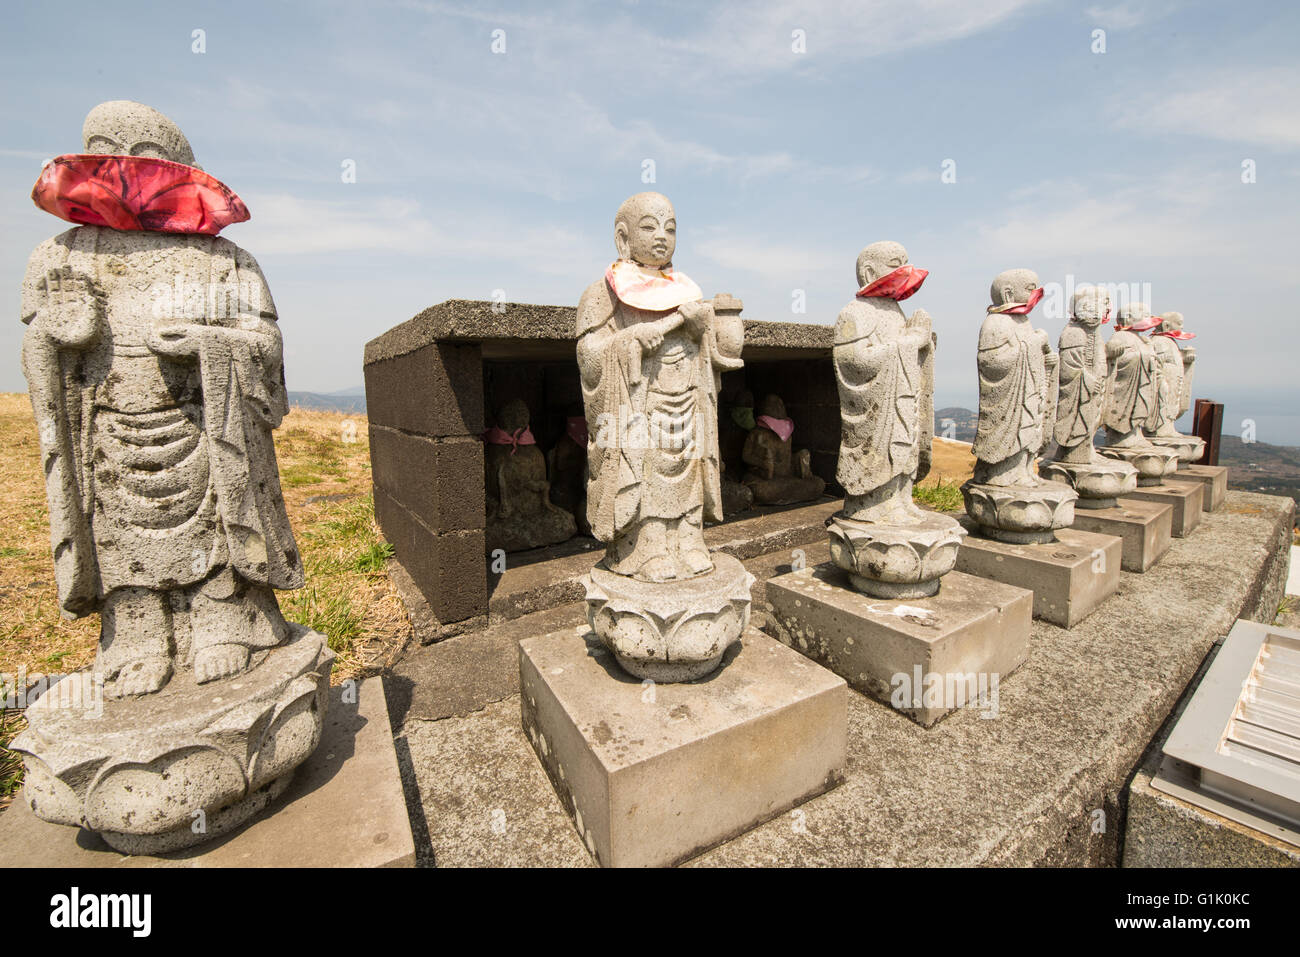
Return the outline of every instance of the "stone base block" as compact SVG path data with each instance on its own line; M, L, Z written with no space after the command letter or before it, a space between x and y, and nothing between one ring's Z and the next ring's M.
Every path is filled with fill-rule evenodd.
M967 533L953 517L936 512L925 512L923 518L911 524L895 525L857 521L838 513L827 522L832 560L848 573L850 582L860 591L876 597L901 599L931 596L939 590L941 577L952 570L960 543Z
M1182 464L1173 478L1179 481L1199 481L1205 484L1205 495L1203 503L1203 511L1214 511L1221 507L1226 497L1228 470L1226 466Z
M1204 453L1205 441L1197 436L1175 433L1171 435L1151 434L1146 435L1147 441L1158 447L1173 451L1177 454L1180 464L1195 462Z
M1121 566L1124 571L1143 573L1153 566L1171 545L1173 506L1166 504L1144 501L1128 495L1123 503L1107 509L1077 511L1073 525L1075 530L1119 537L1122 542L1122 557Z
M721 669L703 681L661 685L628 677L592 632L577 628L525 639L519 643L522 723L528 738L586 846L600 864L607 866L650 866L675 864L777 815L839 783L847 758L847 692L844 681L753 628L728 653Z
M1174 450L1159 448L1148 443L1127 446L1099 446L1096 451L1105 457L1130 464L1138 471L1138 486L1156 485L1175 471L1178 465L1178 455Z
M381 679L373 678L332 688L319 746L289 778L286 792L270 801L264 814L219 836L211 833L214 816L206 818L212 840L200 846L157 855L120 853L92 832L40 820L22 797L0 815L0 841L6 865L18 867L92 868L139 867L401 867L415 864L415 850Z
M288 641L266 652L250 671L206 684L196 684L192 670L180 670L159 693L104 701L93 692L102 686L89 669L67 677L25 710L29 728L11 742L11 749L23 756L26 773L23 799L39 818L53 823L82 826L99 834L110 846L129 854L160 854L201 843L239 826L283 792L294 769L306 760L320 741L333 654L324 635L293 623Z
M1059 529L1055 542L1022 544L1005 543L973 534L964 541L958 554L957 569L971 575L1016 586L1034 592L1033 616L1066 628L1072 627L1090 614L1118 589L1122 558L1122 540L1118 537L1071 529Z
M1003 541L1016 543L1052 541L1054 530L1070 526L1079 494L1068 485L1060 482L1044 481L1034 487L1000 486L978 483L971 479L961 486L966 512L979 527L980 533Z
M1034 596L1026 590L953 571L944 577L936 596L902 602L872 598L851 588L844 573L831 562L770 578L765 589L780 640L845 678L856 690L888 704L927 728L956 708L982 701L985 708L996 708L998 683L1027 658Z
M1099 509L1114 506L1117 496L1133 491L1137 486L1137 470L1125 462L1094 455L1094 461L1086 463L1073 463L1044 459L1040 460L1038 466L1039 475L1044 479L1070 485L1080 497L1075 504L1076 509Z
M643 582L596 566L584 580L588 621L594 633L613 652L620 666L635 677L661 682L691 681L705 676L718 668L727 650L747 628L750 612L750 590L756 578L735 558L725 553L714 553L715 569L696 578L663 582Z
M1179 538L1186 537L1201 522L1204 493L1202 482L1167 480L1159 485L1139 488L1133 493L1118 500L1122 507L1131 499L1172 505L1172 536Z

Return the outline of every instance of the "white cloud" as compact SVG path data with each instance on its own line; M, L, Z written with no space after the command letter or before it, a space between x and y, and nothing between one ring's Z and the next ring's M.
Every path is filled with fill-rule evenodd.
M1187 72L1167 75L1164 89L1137 96L1128 95L1114 104L1120 126L1150 135L1169 134L1189 134L1227 142L1293 149L1300 146L1300 67L1280 66L1246 69Z
M1084 12L1085 18L1091 23L1110 29L1130 29L1163 17L1174 11L1175 5L1168 2L1142 2L1142 0L1131 0L1108 6L1095 5L1087 7Z

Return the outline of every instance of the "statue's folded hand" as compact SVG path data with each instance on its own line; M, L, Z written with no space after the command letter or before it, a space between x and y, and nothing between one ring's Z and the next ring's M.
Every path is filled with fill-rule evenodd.
M156 323L151 329L147 339L147 345L156 354L175 359L191 359L198 356L203 334L208 331L206 327L182 320L168 319Z

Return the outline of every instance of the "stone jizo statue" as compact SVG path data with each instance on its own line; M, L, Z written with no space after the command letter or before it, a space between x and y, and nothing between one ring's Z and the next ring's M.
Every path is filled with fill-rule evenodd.
M795 450L792 441L794 425L780 396L772 394L764 397L758 407L754 428L749 432L743 451L743 459L748 468L743 481L752 491L755 504L781 505L814 500L825 490L825 481L811 472L811 455L807 449Z
M686 680L713 671L748 619L750 574L727 555L710 555L703 537L704 522L722 520L721 467L718 438L718 387L723 372L742 368L743 324L739 317L740 303L727 295L705 300L698 285L673 267L677 225L674 208L664 195L647 191L625 200L615 216L616 261L583 293L576 315L577 350L588 426L595 439L589 443L588 517L594 536L606 544L606 554L588 583L589 617L596 632L631 673L660 680Z
M93 670L68 677L62 689L101 688L107 701L92 714L64 707L47 694L27 708L28 729L11 744L26 763L25 801L44 820L90 828L127 853L153 853L198 843L237 825L279 793L319 741L332 657L324 636L283 619L274 591L303 585L303 567L282 499L272 433L287 412L280 328L268 286L253 256L215 233L250 214L233 191L198 168L188 141L171 119L142 104L118 100L94 107L83 124L84 153L58 157L45 166L32 194L37 206L77 225L35 248L22 285L23 359L44 465L59 607L66 617L101 615L99 651ZM205 814L206 829L191 828L197 812Z
M1204 450L1204 440L1177 432L1174 424L1191 407L1191 383L1196 355L1195 347L1182 347L1178 343L1195 338L1195 334L1183 330L1183 314L1176 312L1161 313L1159 324L1151 330L1149 341L1159 363L1159 396L1155 412L1144 429L1147 438L1152 444L1172 449L1178 453L1180 461L1189 462L1199 459Z
M1044 294L1036 273L1024 268L1004 271L995 278L990 289L991 302L980 330L977 360L980 386L978 426L972 450L977 459L972 479L962 486L967 512L986 536L1014 543L1053 541L1055 529L1071 525L1076 494L1069 486L1039 478L1032 462L1049 445L1055 418L1058 355L1051 350L1046 332L1032 327L1028 315Z
M952 569L964 532L954 518L920 509L912 500L912 485L929 471L933 424L933 367L934 341L929 314L919 308L908 317L898 303L914 294L929 273L910 264L903 245L889 241L873 243L862 250L856 262L857 294L836 319L833 356L841 409L842 432L836 478L846 491L844 509L828 522L832 557L859 591L885 598L920 597L937 593L940 577Z
M504 404L497 416L498 423L484 433L485 453L486 544L489 551L500 548L509 553L565 542L577 532L573 515L551 502L546 460L529 427L529 409L524 401L516 399Z
M1155 327L1161 320L1152 317L1146 304L1132 301L1120 307L1116 321L1116 329L1107 343L1108 379L1105 410L1102 418L1106 443L1097 450L1109 458L1127 462L1137 468L1139 485L1155 485L1177 468L1178 453L1154 446L1147 438L1145 430L1156 426L1160 392L1160 362L1151 344L1137 334Z
M1136 490L1137 471L1126 463L1105 458L1097 453L1093 440L1100 427L1105 404L1108 367L1100 327L1110 321L1111 305L1109 293L1102 287L1082 286L1074 294L1071 304L1072 317L1059 337L1058 395L1053 436L1056 444L1054 455L1039 462L1039 476L1070 485L1080 496L1076 507L1097 509L1115 505L1117 496Z

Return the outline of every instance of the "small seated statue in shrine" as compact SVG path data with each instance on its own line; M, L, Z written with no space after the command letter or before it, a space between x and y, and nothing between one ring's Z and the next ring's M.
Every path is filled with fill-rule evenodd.
M773 393L763 398L756 410L755 426L746 440L742 458L749 467L742 480L753 492L755 505L781 505L814 500L823 493L826 482L811 472L810 452L806 449L795 450L792 443L794 423L788 416L783 400Z
M520 551L560 543L572 537L577 532L574 516L551 502L545 457L529 427L529 411L524 401L516 399L504 404L497 416L498 424L484 432L485 492L487 511L486 541L488 550Z

